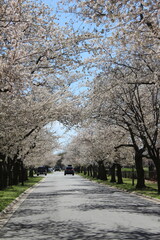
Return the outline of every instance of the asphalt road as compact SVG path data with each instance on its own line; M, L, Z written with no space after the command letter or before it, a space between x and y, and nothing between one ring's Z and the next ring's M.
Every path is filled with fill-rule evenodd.
M13 214L6 225L0 230L0 239L9 240L37 240L41 239L46 240L126 240L160 240L160 204L151 201L140 197L133 194L129 194L109 187L86 180L77 175L74 176L70 175L63 176L63 172L55 172L54 174L50 174L37 186L32 191Z

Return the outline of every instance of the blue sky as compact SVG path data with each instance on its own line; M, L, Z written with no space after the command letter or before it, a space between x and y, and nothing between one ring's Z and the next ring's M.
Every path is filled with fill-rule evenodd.
M56 149L54 149L53 153L56 154L63 152L66 145L70 142L73 137L74 136L76 135L76 131L74 129L68 130L67 129L64 125L57 121L51 123L46 125L47 129L50 131L55 133L59 138L59 142L61 146L60 148Z
M74 13L65 13L62 11L58 11L57 6L57 4L59 0L40 0L45 4L49 6L49 7L53 9L53 13L57 13L55 14L57 15L59 20L58 21L61 25L65 25L65 22L69 22L69 20L71 20L73 25L75 29L81 29L83 30L87 28L89 32L90 30L93 31L95 26L94 24L91 25L90 23L89 25L82 21L78 20Z
M85 22L77 21L77 19L75 19L75 15L72 13L57 12L57 4L58 0L40 0L43 2L51 8L53 8L53 13L57 13L55 14L58 15L58 21L62 26L65 25L65 22L71 20L72 20L74 24L74 28L78 29L82 28L86 26ZM76 135L76 131L73 129L67 131L67 130L62 124L57 121L53 123L52 124L52 125L49 124L48 126L51 131L56 132L56 134L60 137L59 141L62 146L62 150L64 145L65 146L71 140L72 136ZM71 89L75 94L78 94L85 90L87 89L83 87L81 85L81 87L78 85L82 83L80 79L80 81L72 84ZM86 58L90 55L87 53L83 53L83 58ZM89 77L90 81L92 79L91 74ZM90 29L91 31L93 30L91 29ZM84 80L85 82L85 79Z
M47 125L47 128L51 131L55 132L60 138L59 141L63 148L63 146L64 146L71 140L72 136L76 134L76 131L74 129L68 130L67 129L63 124L57 121L53 122L52 123Z
M72 136L76 134L76 131L73 129L67 131L67 128L57 121L56 121L51 124L48 124L47 126L49 130L54 132L60 137L59 141L62 146L62 148L60 149L58 149L54 152L56 153L61 152L59 151L63 150L63 146L64 146L71 140ZM58 0L40 0L49 6L51 8L53 8L53 13L57 12L56 11L57 4ZM59 16L59 20L62 26L64 24L66 20L65 18L65 14L62 14L62 12Z
M58 0L40 0L43 2L48 5L50 6L48 7L56 7L57 3Z
M73 15L71 16L70 14L66 14L62 12L60 13L61 12L57 12L57 4L58 0L40 0L43 2L51 8L53 9L53 13L56 13L59 19L59 23L62 25L64 25L65 21L67 21L66 17L67 19L69 16L69 18L73 17Z

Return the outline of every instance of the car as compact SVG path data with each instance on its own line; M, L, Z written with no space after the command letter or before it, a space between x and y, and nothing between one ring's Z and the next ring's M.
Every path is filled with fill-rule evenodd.
M41 174L47 175L47 169L44 167L38 167L36 173L37 171L37 176L39 176Z
M70 165L69 165L65 168L64 172L64 175L69 174L75 175L74 174L74 168Z
M60 167L56 167L55 166L54 171L61 171L61 168Z

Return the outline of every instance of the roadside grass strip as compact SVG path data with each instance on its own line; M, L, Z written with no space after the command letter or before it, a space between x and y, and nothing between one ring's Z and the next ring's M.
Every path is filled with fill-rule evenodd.
M132 179L127 178L123 178L123 184L114 183L110 182L110 175L106 181L93 178L83 174L84 173L80 173L79 175L88 179L94 181L98 183L109 185L109 186L118 188L119 189L132 193L136 193L145 197L156 199L160 201L160 196L157 192L157 183L155 182L150 181L146 180L145 182L146 188L142 189L143 190L136 189L136 178L134 181L134 185L132 185Z
M2 211L11 203L23 193L28 189L30 188L44 178L42 177L36 177L38 176L30 178L26 181L25 181L23 186L20 184L11 186L3 190L0 190L0 212Z

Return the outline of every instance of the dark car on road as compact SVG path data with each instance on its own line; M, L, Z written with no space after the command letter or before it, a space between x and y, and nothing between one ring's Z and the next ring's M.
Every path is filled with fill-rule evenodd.
M47 175L47 169L44 167L38 167L36 172L37 174L38 177L41 173L42 174Z
M75 175L74 174L74 168L71 166L67 166L64 171L64 175L69 174Z
M58 166L57 165L54 169L54 171L61 171L61 168Z

